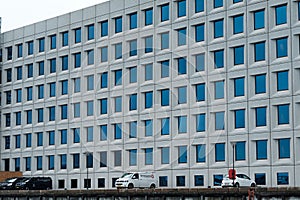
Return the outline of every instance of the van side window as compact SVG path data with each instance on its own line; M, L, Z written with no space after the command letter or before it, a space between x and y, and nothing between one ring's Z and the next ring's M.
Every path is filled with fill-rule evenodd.
M139 174L137 173L133 175L132 179L139 179Z

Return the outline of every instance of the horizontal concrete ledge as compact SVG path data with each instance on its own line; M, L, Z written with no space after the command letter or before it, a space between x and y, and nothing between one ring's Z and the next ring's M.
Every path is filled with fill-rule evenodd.
M108 190L58 190L38 191L14 190L10 191L6 190L0 191L0 197L160 197L200 197L198 196L207 197L243 197L248 196L248 188L205 188L201 189L128 189L124 189L116 190L118 189ZM300 197L300 188L299 187L295 188L255 188L255 197Z

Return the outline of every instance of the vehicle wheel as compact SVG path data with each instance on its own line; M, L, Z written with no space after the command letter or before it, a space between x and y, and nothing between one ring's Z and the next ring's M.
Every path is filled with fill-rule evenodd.
M150 189L155 189L155 184L151 184Z
M252 182L251 187L256 187L256 185L257 184L253 183Z
M132 189L134 186L131 182L128 186L128 189Z
M240 186L240 184L239 183L235 183L235 187L239 188Z
M29 190L29 187L24 188L27 190Z

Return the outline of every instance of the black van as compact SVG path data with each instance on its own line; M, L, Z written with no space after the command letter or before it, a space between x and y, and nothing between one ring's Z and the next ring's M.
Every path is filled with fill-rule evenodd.
M15 186L16 189L23 190L47 190L52 189L52 179L49 177L29 177L24 180L20 182L18 182Z

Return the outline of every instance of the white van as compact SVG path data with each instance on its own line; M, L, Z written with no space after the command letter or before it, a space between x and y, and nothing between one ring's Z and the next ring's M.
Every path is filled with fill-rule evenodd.
M115 186L118 188L129 188L127 189L136 188L156 188L157 184L157 180L154 173L150 172L130 172L122 175L122 177L118 178L115 183Z

